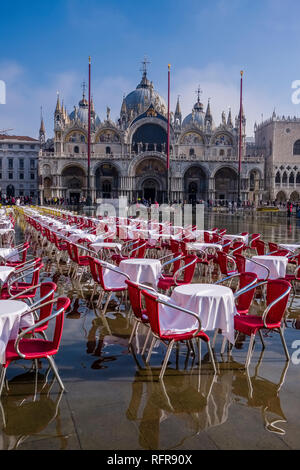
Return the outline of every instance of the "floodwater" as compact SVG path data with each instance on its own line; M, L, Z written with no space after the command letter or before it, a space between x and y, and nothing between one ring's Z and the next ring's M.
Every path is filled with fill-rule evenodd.
M60 350L55 359L67 392L60 393L57 381L51 381L52 375L45 381L47 366L46 360L41 362L36 384L36 372L24 360L10 365L7 371L8 389L4 388L0 408L0 449L134 450L229 449L300 449L300 398L299 389L300 367L293 341L300 341L300 291L287 312L285 335L288 348L293 360L286 362L279 335L275 333L265 336L266 349L262 351L260 341L257 341L248 374L243 368L249 340L241 338L231 355L220 355L222 336L218 336L215 348L218 374L214 374L204 343L201 363L181 345L172 352L163 382L157 380L165 349L162 345L157 345L147 368L140 353L145 333L141 327L132 351L128 351L128 341L132 326L132 320L126 307L118 311L112 301L105 318L89 299L91 290L88 280L81 284L58 272L55 261L45 254L42 280L50 279L57 282L59 294L70 296L72 303L66 315ZM227 228L229 233L249 232L260 233L265 241L300 242L299 230L296 219L242 217L237 219L234 215L208 214L205 218L205 228L215 227ZM21 230L17 236L22 239Z

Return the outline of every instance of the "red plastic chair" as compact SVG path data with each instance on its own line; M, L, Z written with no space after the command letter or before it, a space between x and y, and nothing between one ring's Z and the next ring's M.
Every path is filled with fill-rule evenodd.
M245 244L242 242L240 242L236 241L238 242L233 242L231 246L230 256L235 256L235 254L237 254L241 255L245 247Z
M255 288L251 289L249 288L253 286L258 283L258 278L256 274L248 272L240 273L239 280L240 280L238 290L236 294L237 299L236 303L236 307L238 314L243 315L247 315L251 306L255 292Z
M0 299L8 299L14 296L18 295L18 299L25 299L32 303L32 299L35 297L39 283L39 277L41 269L43 265L40 258L38 258L31 264L26 266L19 270L17 270L10 275L8 279L6 284L2 287L1 292ZM28 276L32 276L30 282L19 281Z
M113 265L110 264L98 259L88 256L89 264L95 287L100 286L101 288L101 292L98 300L97 305L100 306L103 298L107 293L107 298L102 314L105 315L109 302L113 293L120 292L124 292L127 290L127 286L125 280L130 280L129 276L121 271Z
M231 276L238 273L237 272L235 260L225 253L221 251L218 251L217 256L217 262L219 266L221 274L227 276L225 277ZM228 269L228 267L229 263L233 264L233 269Z
M256 243L260 238L261 234L256 233L251 235L249 245L249 249L255 249L256 247Z
M278 251L278 248L279 250L278 244L272 242L268 242L269 251L270 253Z
M290 283L284 280L270 280L265 282L267 284L266 299L267 307L261 317L256 315L236 315L234 319L234 326L236 331L251 337L245 365L246 369L249 367L253 350L255 337L257 332L259 333L262 341L263 347L266 347L260 331L264 329L279 332L287 360L289 360L289 353L285 341L282 326L282 321L286 308L291 288ZM258 286L265 283L261 283L251 287L254 289Z
M59 349L63 329L64 315L70 304L70 299L65 297L61 297L59 298L48 303L50 304L56 303L56 312L49 317L48 316L31 327L27 328L20 333L19 334L16 340L10 340L7 345L6 352L5 364L3 364L0 376L0 397L2 392L7 368L12 361L19 360L30 360L30 361L43 358L47 359L62 390L65 389L52 356L56 355ZM40 338L28 338L24 336L34 332L35 328L42 327L42 325L55 318L55 325L53 337L52 341ZM35 308L37 309L41 308L41 306ZM30 310L34 312L35 309ZM46 306L46 303L42 305Z
M4 265L12 267L17 267L25 263L27 258L27 254L29 247L29 243L27 242L23 243L25 244L15 247L16 248L18 252L19 259L18 261L14 261L10 260L15 255L13 254L6 258Z
M246 268L246 260L245 256L244 256L240 254L236 254L235 253L234 258L236 265L237 271L240 273L244 273Z
M261 256L265 255L266 247L265 248L265 243L261 240L257 239L255 243L255 247L257 254L257 255Z
M143 290L142 294L145 300L146 309L153 337L146 361L148 365L154 345L158 338L164 345L168 345L167 350L159 376L159 380L162 380L164 375L173 346L178 342L183 342L193 340L195 337L199 342L199 362L201 361L200 352L200 340L206 342L215 373L217 372L214 357L211 349L209 336L201 329L200 317L195 313L169 302L166 297L162 298L157 294L150 293L149 291ZM180 314L181 319L184 314L189 322L191 322L191 329L188 331L182 331L177 329L174 320L172 323L172 328L165 331L161 328L160 315L160 309L161 305L167 306L174 311L174 318ZM193 316L194 321L190 321Z
M163 289L161 290L167 291L172 288L172 287L191 283L193 278L198 258L196 255L188 255L182 257L181 261L185 264L179 268L173 275L173 276L169 278L163 276L159 278L157 285L158 289ZM178 279L183 271L183 280Z

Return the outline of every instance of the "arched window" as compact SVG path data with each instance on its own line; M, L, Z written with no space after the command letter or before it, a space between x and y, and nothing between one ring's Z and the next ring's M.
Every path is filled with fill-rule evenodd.
M106 147L106 154L111 154L111 148L110 147Z
M224 156L225 154L224 149L221 149L219 154L220 156Z
M276 184L280 184L281 180L280 173L278 172L276 173L275 182Z
M78 154L79 152L79 148L80 147L76 146L74 148L74 153Z
M194 156L195 154L194 148L190 148L189 153L190 156Z
M298 171L296 179L296 184L300 184L300 174Z
M300 140L297 140L294 145L293 152L294 155L300 155Z
M294 175L294 173L291 173L289 177L289 184L292 185L293 185L295 180Z
M288 173L284 172L282 178L282 182L283 184L287 184L287 183L288 177L287 179L287 174Z

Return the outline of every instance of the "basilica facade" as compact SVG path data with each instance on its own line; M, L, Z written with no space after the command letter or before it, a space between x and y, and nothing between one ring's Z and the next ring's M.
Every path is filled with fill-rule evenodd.
M199 91L191 113L182 117L181 106L178 98L175 111L170 113L170 166L168 187L167 156L167 137L168 125L167 106L164 99L155 89L144 68L141 80L137 87L123 98L120 108L120 117L115 123L110 116L110 109L107 108L105 117L102 121L96 112L93 100L91 104L91 139L90 184L92 200L127 196L130 203L142 197L149 201L161 203L166 201L169 189L171 202L192 202L203 201L213 203L219 201L237 201L238 195L239 115L233 118L230 109L226 116L224 111L220 118L220 123L216 124L211 113L210 102L204 108ZM39 157L39 196L42 204L45 199L60 198L74 202L87 197L88 160L87 155L88 123L88 103L84 91L82 98L69 115L58 95L54 116L54 138L46 141L44 123L41 124L40 135L41 150ZM242 113L242 145L241 200L259 203L265 196L265 162L263 153L254 146L247 146L245 132L246 118Z

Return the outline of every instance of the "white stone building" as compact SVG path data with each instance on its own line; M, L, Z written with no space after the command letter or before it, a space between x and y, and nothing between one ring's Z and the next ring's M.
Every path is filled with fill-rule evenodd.
M110 119L110 109L107 107L106 118L101 120L95 111L93 101L91 107L91 190L93 203L98 198L113 198L124 195L131 201L143 198L153 201L164 202L167 198L167 105L147 77L146 67L144 67L142 78L136 89L131 92L124 98L120 108L120 117L116 123ZM226 115L223 111L220 124L215 125L209 102L204 110L199 91L196 103L188 116L182 117L179 99L175 111L171 113L170 140L170 179L171 201L236 201L238 196L238 159L239 137L239 115L233 121L231 111ZM41 202L52 197L63 198L73 202L87 196L87 172L88 102L84 94L72 113L67 113L58 96L54 116L54 138L45 142L45 128L41 126L40 137L42 148L39 158L39 192ZM264 157L252 148L249 153L246 147L245 132L246 119L243 113L242 120L243 135L242 141L241 199L245 201L262 200L264 187Z
M40 147L39 140L26 136L19 136L0 134L0 191L3 196L13 197L24 196L32 197L36 202L38 199L38 159Z

